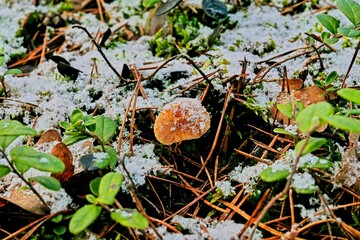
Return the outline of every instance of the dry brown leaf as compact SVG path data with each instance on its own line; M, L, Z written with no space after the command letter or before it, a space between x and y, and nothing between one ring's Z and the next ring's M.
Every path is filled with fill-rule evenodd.
M202 106L200 101L196 99L186 98L179 98L168 104L166 104L163 109L158 116L155 121L154 130L155 136L159 142L168 145L186 140L196 139L201 137L210 127L210 118L209 114L203 106Z
M71 152L68 148L64 143L60 142L54 146L50 153L60 159L65 165L65 170L63 173L55 174L51 174L51 176L57 179L61 182L65 181L73 175L74 173L73 157Z
M28 190L18 190L12 189L14 190L9 190L12 192L10 197L3 197L1 198L12 203L18 206L23 209L35 214L40 215L44 215L48 214L48 212L46 208L39 199L32 191Z
M6 97L10 97L11 95L11 89L9 85L5 80L4 83L6 90ZM1 83L0 84L0 92L3 92L3 87Z
M294 123L294 119L289 119L284 115L281 112L277 111L277 104L286 104L293 101L301 101L304 106L305 107L318 102L326 101L325 94L326 96L326 91L315 86L310 86L305 88L297 90L292 90L292 92L294 99L291 98L291 94L285 92L281 92L278 96L276 102L270 110L271 115L279 122L285 125L289 125ZM324 124L316 131L321 132L327 128L327 124ZM299 81L295 81L298 82L289 88L296 87L296 84L299 85ZM289 84L290 86L290 81Z
M354 146L349 149L346 153L342 160L342 167L335 177L335 182L338 184L344 185L348 187L353 187L355 191L359 194L360 194L360 175L359 177L360 169L359 163L360 159L360 146L358 146L358 144L359 134L356 134L352 133L349 139Z
M288 79L287 81L283 80L278 81L278 84L281 86L285 85L284 86L283 92L290 92L290 91L295 90L299 90L302 86L304 81L298 78L293 78L295 79ZM288 85L289 87L289 91L288 90Z
M42 144L46 143L57 142L61 142L62 140L60 135L58 131L54 129L50 129L43 133L42 135L35 145L35 147L36 147Z

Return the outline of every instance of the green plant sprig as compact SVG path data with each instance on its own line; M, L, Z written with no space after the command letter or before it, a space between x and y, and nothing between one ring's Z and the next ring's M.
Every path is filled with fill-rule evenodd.
M64 163L53 155L39 152L28 146L16 146L10 150L10 159L5 151L14 140L21 136L27 136L25 135L33 136L37 133L34 129L27 127L15 120L0 120L0 152L3 156L8 164L8 166L0 164L0 178L1 178L12 172L20 178L40 200L48 212L50 211L50 207L48 205L39 193L29 181L36 181L48 189L56 191L60 190L61 186L58 180L52 177L44 176L37 176L26 179L23 174L32 168L42 171L54 173L60 173L64 171L65 167Z
M109 166L112 170L114 168L117 162L117 154L115 149L107 145L108 143L115 134L117 127L115 122L111 118L100 115L94 117L90 115L84 115L80 109L75 109L70 115L70 122L63 121L59 124L65 131L64 135L68 136L63 140L66 145L70 145L85 139L91 138L97 141L101 146L93 146L93 150L103 152L107 155L99 159L95 154L87 154L81 157L80 161L87 170L103 169Z
M86 195L86 198L90 204L88 204L78 209L71 219L69 225L69 231L73 234L79 234L91 225L100 215L103 209L109 213L111 219L124 226L139 229L146 229L149 224L146 218L134 209L114 209L110 207L115 203L115 198L119 191L123 180L122 174L115 172L110 172L102 177L94 179L90 184L90 188L93 194Z

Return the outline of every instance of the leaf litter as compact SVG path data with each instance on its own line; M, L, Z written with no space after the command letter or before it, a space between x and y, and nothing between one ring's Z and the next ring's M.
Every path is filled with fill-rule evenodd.
M122 120L134 93L126 86L118 87L119 81L82 31L69 27L65 31L65 45L59 56L69 60L72 67L81 70L76 81L63 81L57 73L57 64L45 59L35 70L22 77L8 76L6 80L11 88L11 98L18 99L18 103L8 101L1 105L0 118L5 119L21 118L23 122L39 131L57 128L59 122L67 119L71 111L77 108L90 112L101 109L102 115ZM281 85L272 83L284 76L283 68L275 68L265 74L267 78L259 81L258 67L268 67L266 62L259 65L255 63L293 49L297 49L306 46L304 32L314 31L316 20L310 9L293 16L279 14L275 7L252 4L246 10L229 13L230 20L237 21L236 27L222 32L218 43L205 54L191 58L206 74L216 71L222 71L211 80L215 90L223 97L231 88L233 82L223 83L225 79L240 75L241 64L245 59L250 62L246 67L247 78L259 83L263 86L254 90L254 107L262 108L266 111L277 99L282 90ZM126 141L122 147L122 156L126 168L137 187L143 186L148 181L164 181L168 172L179 174L187 168L199 168L198 174L190 179L198 181L200 176L211 184L221 188L230 183L225 179L230 178L232 184L241 183L234 188L237 193L244 191L244 197L252 197L262 193L263 189L256 189L259 174L268 164L262 163L249 164L247 156L232 172L226 171L227 164L222 165L223 169L211 168L207 163L211 157L206 157L206 153L214 150L197 148L199 156L182 156L183 149L167 148L179 155L179 160L168 162L175 156L160 152L158 143L148 143L141 140L143 132L139 131L134 134L138 139L134 143ZM154 78L170 84L162 84L163 89L152 86L151 78L142 82L143 95L136 98L136 111L143 112L149 109L160 109L179 97L173 93L174 88L180 90L188 88L189 80L201 78L201 74L184 59L178 58L162 67L156 74ZM237 205L225 205L214 206L207 202L208 206L219 211L217 218L226 221L217 223L215 219L207 222L206 213L199 214L200 221L195 218L185 218L175 215L170 222L177 223L189 231L190 235L171 233L164 225L158 229L167 240L176 238L199 239L211 236L215 239L229 239L238 237L238 232L244 225L233 222L230 218L238 211L243 211L241 204ZM141 72L144 78L151 75L164 59L154 56L147 45L152 36L141 36L131 41L124 43L117 43L115 47L103 50L111 63L118 69L125 64ZM52 8L42 6L37 8L28 1L14 1L11 7L6 3L0 3L0 21L3 25L1 32L0 46L4 46L5 60L11 59L9 53L23 53L27 50L22 47L22 39L15 36L19 20L35 9L42 12L49 12ZM121 6L115 1L104 6L112 15L111 24L123 24L116 19L126 20L128 30L135 31L139 23L145 26L146 12L143 17L137 14L142 1L128 1ZM206 101L206 87L199 83L182 94L186 97L203 98L206 108L211 109L212 123L209 135L214 136L219 120L219 109L212 109L214 101L225 105L226 99L214 99ZM353 53L352 48L344 48L337 52L323 54L322 59L328 72L336 71L344 76L344 63L348 63ZM287 76L295 77L305 71L317 71L320 67L319 61L308 65L306 58L298 57L285 61ZM356 154L354 146L344 157L344 166L335 178L349 188L359 177L359 171L350 171L347 166ZM94 37L100 29L104 33L109 26L96 18L93 13L75 16ZM53 202L52 212L68 209L73 200L62 190L57 193L44 194L49 202ZM82 171L81 166L76 166L78 159L87 152L82 142L68 148L74 157L75 173ZM356 63L348 79L349 86L359 86L360 67ZM302 98L304 89L312 88L312 75L308 73L303 83L304 87L298 94ZM200 192L180 175L181 183L197 197ZM169 76L180 69L186 77L178 79L171 83ZM7 184L19 187L19 182L9 183L7 178L1 180L1 188ZM342 21L345 20L338 10L332 8L331 13ZM215 185L209 175L215 173L225 184L220 184L215 177ZM90 72L95 57L97 70L96 76ZM202 144L209 140L209 136L193 142ZM307 178L312 184L314 179L309 173L303 173ZM346 182L346 171L351 173L351 182ZM122 136L131 136L131 132L127 127ZM263 134L261 139L273 139L269 134ZM258 239L262 238L261 233L256 232L254 238ZM191 149L190 142L185 141L183 145ZM199 34L209 35L208 29L203 28L204 32ZM321 0L318 7L328 7ZM223 235L224 229L228 229L229 236ZM341 41L333 46L341 49ZM164 195L164 199L172 206L172 202ZM193 208L194 216L201 209ZM250 216L242 215L248 221L252 221ZM319 101L305 96L304 100ZM295 179L305 180L300 174ZM251 154L256 156L257 146ZM152 123L147 122L148 127L154 127ZM260 159L265 159L267 154L263 154ZM120 165L118 171L125 172ZM73 46L78 46L76 51L72 50ZM138 114L135 120L142 120ZM225 199L232 195L224 194ZM281 167L289 169L288 164ZM191 216L190 212L185 211L186 215ZM274 234L278 231L267 230ZM185 169L179 167L185 163ZM285 232L291 230L285 226ZM114 140L113 147L118 147ZM330 202L337 199L326 199ZM27 103L34 107L28 108ZM156 212L161 208L156 206ZM127 19L126 14L132 15ZM37 118L33 118L34 112ZM230 146L237 144L232 142Z

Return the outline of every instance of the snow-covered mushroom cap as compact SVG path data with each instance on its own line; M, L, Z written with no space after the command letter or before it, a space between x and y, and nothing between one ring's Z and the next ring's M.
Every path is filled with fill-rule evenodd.
M155 136L159 142L168 145L186 140L197 139L201 137L205 133L206 133L210 126L210 118L209 114L206 110L201 104L200 100L189 98L177 98L172 102L165 105L163 109L158 116L155 121L154 130Z

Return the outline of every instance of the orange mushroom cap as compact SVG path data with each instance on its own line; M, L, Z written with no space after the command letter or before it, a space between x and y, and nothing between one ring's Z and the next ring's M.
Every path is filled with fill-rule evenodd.
M198 139L205 133L206 133L210 126L210 116L209 114L198 99L186 98L177 98L172 102L165 105L163 109L159 114L155 121L154 130L155 136L158 141L166 145L171 145L169 144L180 142L184 140Z

